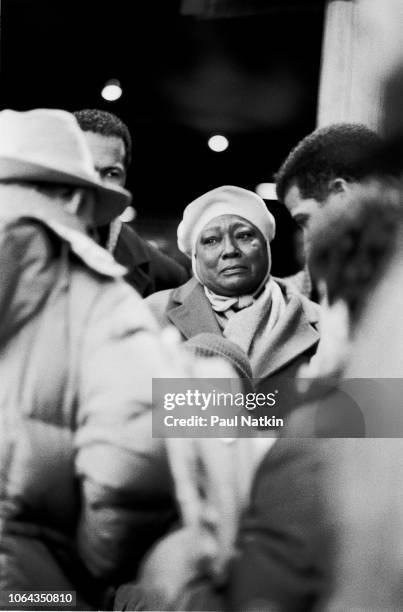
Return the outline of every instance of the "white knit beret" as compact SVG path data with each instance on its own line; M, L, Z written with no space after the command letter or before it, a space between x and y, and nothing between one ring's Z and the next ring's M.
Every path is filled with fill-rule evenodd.
M264 201L254 192L235 186L221 186L204 194L190 203L184 210L183 218L178 227L177 234L179 250L190 257L200 233L207 223L218 216L230 214L237 215L246 219L259 229L264 237L269 243L275 236L275 221L273 216L268 210Z

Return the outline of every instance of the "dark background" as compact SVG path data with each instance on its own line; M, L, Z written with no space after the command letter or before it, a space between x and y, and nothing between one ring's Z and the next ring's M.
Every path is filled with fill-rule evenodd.
M154 239L167 250L173 249L176 225L186 204L207 190L223 184L233 184L252 189L260 182L269 182L292 146L315 127L318 84L323 23L323 2L296 2L259 0L2 0L1 61L1 106L22 110L38 107L54 107L72 110L97 107L115 112L127 123L133 137L133 162L128 182L138 214L136 225L145 237ZM296 268L291 222L280 204L269 202L278 222L278 234L274 246L274 272L279 275L291 272ZM119 78L124 94L117 102L109 103L101 99L100 92L106 79ZM216 133L224 134L231 142L226 152L214 153L207 146L208 137Z

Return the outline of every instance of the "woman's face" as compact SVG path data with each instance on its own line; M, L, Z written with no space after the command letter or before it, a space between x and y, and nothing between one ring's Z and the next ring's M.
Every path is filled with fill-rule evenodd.
M242 217L235 215L222 215L211 220L203 229L198 237L196 245L196 267L198 275L203 284L215 293L227 296L236 296L251 293L256 290L265 277L269 264L268 250L262 234L254 225Z

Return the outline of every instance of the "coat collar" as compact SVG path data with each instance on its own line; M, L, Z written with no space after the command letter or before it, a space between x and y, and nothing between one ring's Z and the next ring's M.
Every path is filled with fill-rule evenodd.
M188 282L173 291L169 302L167 315L170 320L187 339L199 333L206 332L216 333L222 335L222 333L213 311L205 295L203 287L195 278L191 278Z
M286 311L276 326L270 333L267 344L267 358L265 362L266 366L258 374L259 378L264 378L273 374L302 354L315 346L319 340L318 326L319 322L319 307L308 299L293 290L292 286L280 279L275 279L285 295L286 303ZM167 311L168 318L187 339L201 332L210 332L222 335L221 331L213 311L205 295L203 288L196 279L192 278L186 283L172 292Z
M310 349L314 348L319 341L320 335L318 330L319 324L319 306L293 290L286 282L276 279L286 297L286 310L271 333L267 345L267 357L264 361L265 365L261 372L256 373L259 378L264 378L273 374Z
M2 186L3 197L0 204L0 221L13 223L25 219L35 220L48 228L62 241L68 244L71 250L86 266L102 275L114 278L124 277L126 269L115 261L113 256L95 242L86 232L86 228L78 217L65 210L57 198L52 199L32 189L28 195L24 190L12 189L7 199L7 187Z
M124 223L122 223L114 252L115 259L127 268L128 272L126 276L126 281L137 289L141 296L147 295L155 290L154 283L149 269L151 259L150 255L147 251L145 245L133 228Z
M130 262L135 262L136 267L145 265L147 267L151 260L151 257L146 244L140 237L134 229L125 223L122 223L120 229L114 253L114 255L121 254Z

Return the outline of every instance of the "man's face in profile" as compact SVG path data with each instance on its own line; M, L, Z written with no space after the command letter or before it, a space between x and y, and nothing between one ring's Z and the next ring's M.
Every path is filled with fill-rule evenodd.
M117 136L105 135L90 131L83 131L84 135L94 161L94 166L99 176L101 182L106 185L117 186L124 187L126 180L125 155L126 154L125 147L123 140Z
M297 184L293 183L285 194L284 203L290 214L297 224L302 232L302 244L300 244L300 253L306 252L309 244L309 231L312 220L322 208L324 204L313 198L307 198L303 196Z

